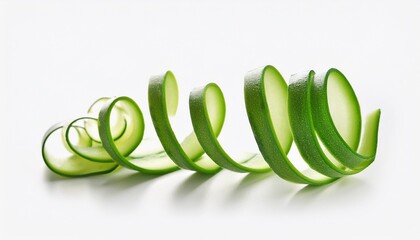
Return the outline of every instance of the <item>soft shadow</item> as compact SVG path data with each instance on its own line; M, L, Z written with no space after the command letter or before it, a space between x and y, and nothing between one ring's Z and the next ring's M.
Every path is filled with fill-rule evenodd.
M196 172L191 175L185 180L184 180L176 190L174 196L176 199L180 199L184 198L192 193L196 190L203 184L213 177L214 175L209 174L205 174L197 172Z
M66 177L58 175L46 169L44 176L47 183L51 189L55 189L59 186L61 190L73 192L76 187L80 188L89 187L94 194L106 195L115 195L115 193L133 188L144 189L145 185L156 179L168 175L166 174L160 175L146 174L121 168L118 168L111 173L100 175L96 175L81 177Z
M268 208L270 212L279 208L277 207L284 205L284 201L295 192L295 187L289 183L281 179L273 172L269 172L267 173L251 173L242 178L235 188L233 188L229 195L225 198L227 206L231 209L234 207L238 207L242 204L249 204L253 205L256 204L261 207L260 211L266 211Z
M326 185L317 186L315 185L307 185L299 190L294 196L293 198L299 199L312 199L318 195L319 195L324 191L332 186L332 185L337 184L338 181L340 181L340 179L336 181Z
M177 187L173 193L171 204L173 204L175 208L173 209L180 209L181 211L192 210L196 210L200 208L205 200L207 195L209 186L210 186L209 181L214 175L199 173L197 172L192 174L186 179Z
M85 181L91 181L100 178L102 178L102 176L108 176L118 174L122 169L122 167L117 167L116 169L109 173L105 174L92 175L88 176L84 176L76 177L78 176L72 177L62 176L51 171L50 169L46 168L44 171L44 179L48 182L54 183L55 182L75 181L83 179Z
M365 191L367 184L362 180L358 178L354 177L346 177L339 179L332 183L326 185L320 186L316 186L308 185L299 190L291 199L289 203L290 206L302 207L312 205L310 204L319 203L327 205L340 199L344 199L351 195Z
M95 181L91 183L91 191L97 196L97 200L101 203L109 204L120 207L125 205L124 209L128 206L135 206L141 203L146 195L148 189L152 186L154 182L166 175L157 175L147 174L136 172L129 172L122 175L110 176L106 180L100 181Z
M122 191L131 188L136 187L149 182L165 175L163 175L143 174L145 173L133 172L135 173L127 174L122 176L114 177L98 185L100 186L97 187L102 187L108 189L110 193L113 191Z
M273 172L270 172L266 173L250 173L246 175L232 191L229 199L233 201L243 196L244 193L251 190L253 186L262 181L270 177L271 177L275 176Z

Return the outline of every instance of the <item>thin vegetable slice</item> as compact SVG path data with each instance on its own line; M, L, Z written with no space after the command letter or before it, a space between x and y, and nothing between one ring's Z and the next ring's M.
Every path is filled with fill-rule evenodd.
M278 71L273 66L268 66L255 70L247 74L245 82L245 102L250 123L260 150L265 159L276 174L289 181L317 185L329 183L342 176L357 173L370 164L374 158L374 153L365 161L361 163L363 167L359 166L358 170L348 168L350 164L341 158L341 164L335 165L333 160L328 159L317 139L317 133L324 130L320 125L314 126L311 114L317 114L318 119L322 119L322 113L312 109L312 105L317 104L311 102L311 92L314 75L313 71L292 76L289 88ZM376 149L377 137L379 123L380 111L376 110L368 116L363 144L361 149ZM310 167L302 172L296 168L287 156L293 137L302 156ZM354 94L343 94L344 98L354 104L356 111L349 111L354 109L350 108L345 112L349 115L341 115L344 119L348 116L359 121L357 112L358 102ZM358 129L347 133L349 142L354 141L354 145L358 144ZM341 88L332 89L331 93L335 90L353 92L349 84L340 84ZM362 154L369 151L361 150ZM332 146L326 145L327 150ZM288 111L289 118L285 117ZM340 78L343 82L346 78ZM319 76L329 76L329 74ZM338 119L340 115L335 115ZM291 127L289 131L289 122Z
M222 169L207 156L203 156L204 152L194 132L191 133L180 143L177 139L172 129L169 119L169 115L175 115L178 104L178 87L175 77L172 72L169 71L162 75L152 76L149 83L148 95L149 99L149 109L156 132L167 154L179 167L204 173L216 173ZM213 129L217 136L220 132L224 121L218 121L213 125ZM218 114L224 115L224 111L219 109Z
M88 116L78 118L70 122L62 128L63 134L63 142L66 148L71 152L83 158L87 159L91 161L100 162L113 162L113 160L101 144L101 141L99 137L98 124L97 118L99 111L103 104L111 98L100 98L93 103L88 110ZM114 140L118 140L125 132L127 124L121 112L122 110L118 108L113 112L112 131L112 135L114 138ZM70 137L70 130L75 129L81 129L79 128L72 128L80 122L87 135L86 138L90 138L88 139L91 140L92 144L88 146L84 146L79 144L74 144Z
M347 175L358 173L369 165L374 159L375 155L365 156L361 155L354 151L351 147L355 148L359 145L360 133L360 108L356 97L350 85L343 75L337 69L331 69L326 73L321 75L318 79L318 86L314 84L314 77L315 73L311 71L307 73L293 75L291 78L291 83L289 87L289 105L290 113L289 117L291 126L295 141L300 152L305 161L316 171L330 177L340 177ZM377 110L368 115L363 143L360 148L368 148L376 149L380 110ZM318 136L322 136L325 146L333 154L329 157L325 154L318 140ZM347 104L341 104L339 108L329 108L327 103L334 104L336 99ZM316 101L312 101L313 94L326 94L323 99L317 97ZM331 146L335 145L348 147L338 149ZM340 128L336 128L333 120L331 116L334 116L335 121ZM327 81L331 83L327 92ZM327 95L331 94L330 101L328 101ZM340 129L343 133L344 139L340 134ZM321 107L325 111L318 111ZM322 121L328 122L329 124L322 123ZM314 116L317 124L314 124ZM335 160L332 155L337 156Z
M146 173L152 173L161 174L173 171L179 168L163 154L159 147L153 146L152 147L144 146L146 143L141 144L142 150L137 149L143 137L144 123L142 114L136 103L128 97L121 97L113 99L107 98L102 98L96 101L89 109L89 116L85 117L81 117L68 122L55 125L48 130L43 139L42 154L45 162L50 169L56 173L65 176L83 176L107 173L113 171L120 165ZM99 139L95 139L95 124L97 128ZM99 117L95 118L93 112L99 113ZM57 144L60 139L61 135L62 144Z
M361 145L359 146L361 131L361 120L360 107L355 94L350 84L343 74L338 69L331 69L325 73L316 74L312 84L311 93L312 112L314 125L317 130L317 134L329 151L335 158L338 161L349 168L362 170L375 160L377 145L377 137L379 124L380 110L376 110L368 114L365 125L365 134L362 139ZM333 91L338 88L342 91ZM352 114L345 114L349 112Z
M117 98L108 100L102 107L99 114L99 134L104 147L112 158L119 164L125 167L145 173L158 174L163 174L178 170L178 167L165 156L154 154L153 153L142 157L128 157L140 144L142 140L144 132L144 121L142 113L139 107L131 98L125 97L119 97ZM125 132L122 137L115 141L112 135L111 118L112 110L118 106L122 110L127 126Z
M222 127L225 119L225 102L223 94L220 88L215 83L211 83L203 87L194 89L190 95L190 108L191 118L196 135L202 147L211 159L220 166L226 169L237 172L254 172L258 173L271 171L271 170L260 154L254 154L251 156L244 157L243 159L235 160L230 156L226 152L222 147L217 139L217 135L214 131L214 126L218 126Z
M113 131L112 135L115 136L114 140L116 140L122 136L127 126L127 123L121 113L121 109L115 108L113 112L112 111L113 116L111 116L112 121L111 128ZM87 133L92 140L99 143L101 142L98 129L98 122L95 120L87 120L83 123ZM97 118L102 106L111 98L107 97L103 97L96 100L89 108L87 112L88 116L89 116L95 119Z
M49 169L58 174L64 176L72 177L85 176L108 173L114 170L118 167L118 164L114 162L104 163L90 161L78 155L68 151L64 144L58 144L62 138L62 131L63 127L68 126L68 123L57 123L48 129L45 134L42 141L42 155L45 163ZM88 147L92 145L92 141L83 127L73 127L79 139L79 145Z
M274 172L282 178L289 181L297 183L316 184L325 184L333 181L336 179L311 172L316 176L307 176L296 168L287 156L293 142L293 138L288 119L288 109L287 104L288 90L287 85L280 73L273 66L267 66L263 68L254 70L248 73L245 78L245 86L244 90L246 107L250 124L259 148L263 156Z

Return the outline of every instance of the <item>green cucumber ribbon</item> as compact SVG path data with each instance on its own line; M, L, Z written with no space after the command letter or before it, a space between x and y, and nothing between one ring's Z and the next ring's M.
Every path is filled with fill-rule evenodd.
M355 174L365 169L374 161L376 154L380 114L379 108L367 115L362 136L361 110L356 96L350 84L343 74L336 69L331 69L324 73L317 74L313 71L292 75L288 86L279 72L272 66L266 66L246 73L244 87L245 103L248 117L260 154L246 154L235 159L224 150L218 139L225 120L226 106L222 91L214 82L191 91L189 101L190 115L194 131L182 140L177 139L170 122L170 117L176 114L178 103L178 88L176 79L173 73L169 71L164 74L151 77L148 90L149 108L153 124L161 145L149 139L143 139L145 125L142 112L136 102L129 97L101 98L94 102L85 116L53 125L45 134L42 143L42 156L47 166L54 172L61 175L73 177L109 173L121 166L147 174L163 174L175 171L181 168L209 174L214 174L224 168L236 172L252 172L259 173L272 171L285 180L297 183L316 185L326 184L344 176ZM293 140L308 168L304 170L298 169L287 155L292 146Z

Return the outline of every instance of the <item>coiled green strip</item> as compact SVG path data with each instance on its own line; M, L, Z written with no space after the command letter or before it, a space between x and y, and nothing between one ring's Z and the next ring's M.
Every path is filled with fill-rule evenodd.
M343 74L335 68L318 75L313 71L292 75L289 87L279 72L273 66L266 66L249 72L246 76L244 85L245 101L249 121L261 154L248 155L240 159L233 159L223 148L217 138L224 124L226 107L224 97L220 88L214 82L193 90L190 95L190 113L194 131L181 141L174 134L169 118L176 113L178 102L178 89L175 77L169 70L166 74L151 77L149 85L149 108L153 123L163 149L149 141L142 141L145 126L142 112L136 103L129 97L103 98L96 101L90 108L87 116L68 122L54 125L45 134L42 145L42 155L47 166L55 173L66 176L82 176L107 173L112 171L120 165L143 173L154 174L165 174L181 168L209 174L216 173L223 168L237 172L262 172L273 171L282 178L291 182L318 185L329 183L341 177L358 173L370 165L374 160L376 155L380 110L375 110L367 116L362 137L361 111L357 98L351 86ZM294 140L309 169L302 171L297 169L287 155Z

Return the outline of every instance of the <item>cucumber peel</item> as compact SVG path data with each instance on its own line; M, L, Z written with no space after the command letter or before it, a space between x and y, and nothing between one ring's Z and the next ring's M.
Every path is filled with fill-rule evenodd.
M42 155L45 163L51 171L63 176L72 177L95 175L107 173L111 172L117 168L118 164L114 162L105 162L101 163L89 160L69 151L62 144L62 149L57 149L60 148L59 144L54 145L53 143L59 142L62 134L62 128L69 124L65 123L57 123L49 128L44 135L42 142ZM79 142L80 146L91 146L92 143L85 130L78 127L74 127L81 139Z
M261 155L258 154L235 161L232 157L228 155L222 147L217 139L218 132L214 132L214 128L221 129L224 121L226 108L223 94L220 88L214 83L210 83L203 87L194 89L190 94L190 111L191 119L193 124L194 130L201 145L210 158L221 167L236 172L253 172L258 173L267 172L271 170L269 166L266 164Z
M249 119L256 141L263 156L274 172L284 179L292 182L316 185L326 184L346 175L354 174L364 169L374 160L376 153L378 130L380 115L380 109L369 114L365 126L365 132L359 153L354 152L359 143L360 135L360 108L356 97L350 85L342 74L337 69L331 69L325 74L321 74L316 77L318 86L313 83L315 74L313 71L292 75L289 88L280 74L272 65L248 73L245 82L245 101ZM334 156L338 156L335 161L327 157L318 140L319 134L326 148L331 152L331 146L336 143L332 141L329 135L323 133L327 131L322 123L325 118L329 118L330 131L334 130L337 138L342 138L340 144L348 148L342 148L341 151L348 151L352 150L355 157L362 157L366 159L355 166L353 159L343 158L340 154L351 154L334 151ZM337 95L347 101L351 106L346 108L345 111L334 115L329 112L327 94L336 91L342 93ZM300 153L310 168L300 172L287 157L293 138ZM340 128L335 127L332 115L335 119L347 122L347 127L355 127L346 132L346 139L340 135ZM340 82L340 84L331 85L335 87L327 91L327 80ZM317 110L321 101L325 112ZM324 94L324 99L316 97L320 94Z
M149 97L149 109L156 132L168 156L181 168L204 173L215 173L221 170L221 167L215 163L207 156L203 156L204 152L194 132L191 133L180 143L177 139L172 129L169 119L169 115L175 115L178 103L178 89L176 80L174 74L169 71L162 75L152 76L149 83L148 95ZM213 126L217 136L220 132L223 121ZM224 111L219 111L219 114L224 115Z
M249 154L244 157L235 159L228 154L221 145L218 139L225 120L226 106L223 94L217 84L211 83L191 91L189 101L190 115L193 131L180 142L172 129L170 118L176 114L178 103L178 86L174 74L169 71L161 75L152 76L149 83L148 94L149 109L154 127L161 145L143 139L145 125L142 112L134 100L128 97L100 98L91 105L86 116L54 125L45 133L42 143L42 155L45 163L54 173L71 177L109 173L121 166L147 174L163 174L183 169L209 174L218 173L222 168L237 172L252 172L259 173L272 171L282 178L295 183L318 185L330 183L341 177L358 173L368 167L375 159L377 146L380 115L380 110L375 110L367 116L362 133L361 110L356 96L346 77L338 69L331 69L324 73L317 73L310 71L292 75L288 86L281 74L272 66L266 66L246 73L244 89L245 104L249 122L261 154ZM298 169L288 155L294 141L308 167L304 170Z

